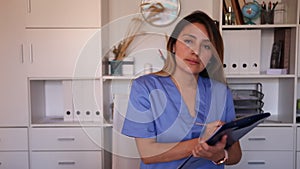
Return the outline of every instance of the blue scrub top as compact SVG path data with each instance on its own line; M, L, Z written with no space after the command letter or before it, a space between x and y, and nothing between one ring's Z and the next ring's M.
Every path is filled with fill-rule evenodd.
M131 87L131 91L127 111L126 116L122 130L123 134L131 137L144 138L156 138L156 141L162 143L170 143L188 140L199 137L203 128L204 127L196 123L205 123L209 121L206 119L213 117L210 121L221 120L225 122L232 121L235 117L234 106L231 93L229 89L225 85L207 78L201 77L198 78L198 87L196 97L196 101L195 110L197 115L194 117L191 116L185 103L178 89L169 76L160 76L153 74L149 74L140 77L134 80ZM140 169L176 169L185 159L178 160L169 162L150 164L145 164L141 161ZM225 167L222 165L217 166L207 159L194 158L191 160L197 160L197 166L190 167L194 169L212 169L216 168L220 169ZM222 92L219 91L222 87L225 91L225 100L219 99ZM208 114L214 109L211 107L217 107L220 113ZM211 102L212 98L220 102ZM217 90L213 89L214 86Z

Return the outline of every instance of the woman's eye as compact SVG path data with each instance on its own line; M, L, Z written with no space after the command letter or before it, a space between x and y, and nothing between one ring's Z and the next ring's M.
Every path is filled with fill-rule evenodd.
M188 45L193 43L193 41L189 39L185 39L184 42L185 44L189 44Z
M210 50L211 49L211 45L206 43L202 44L201 43L201 47L205 49Z

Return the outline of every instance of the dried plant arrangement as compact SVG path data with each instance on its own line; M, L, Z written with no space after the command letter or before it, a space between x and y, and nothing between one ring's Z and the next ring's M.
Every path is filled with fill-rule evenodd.
M143 19L138 17L136 17L132 19L128 27L128 31L127 31L123 40L117 45L113 47L113 51L112 51L115 57L114 61L115 60L123 60L126 56L126 52L128 48L132 42L135 38L135 37L139 35L139 32L143 23Z
M114 46L112 51L114 55L114 60L124 60L128 53L127 54L128 51L127 50L128 48L136 37L143 34L144 33L140 33L140 30L145 20L154 18L155 15L159 13L164 11L165 8L164 7L161 3L157 2L155 3L148 4L150 3L141 4L141 7L145 5L149 5L148 10L150 9L150 14L146 17L148 18L135 17L132 19L128 27L128 31L126 33L124 38L118 45Z

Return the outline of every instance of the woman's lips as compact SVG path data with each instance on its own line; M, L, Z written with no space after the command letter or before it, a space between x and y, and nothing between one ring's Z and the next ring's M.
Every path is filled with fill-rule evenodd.
M195 65L201 63L197 60L186 59L186 61L190 64Z

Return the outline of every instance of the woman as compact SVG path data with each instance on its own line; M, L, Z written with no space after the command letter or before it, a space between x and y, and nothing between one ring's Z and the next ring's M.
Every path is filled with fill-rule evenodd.
M140 168L158 169L176 169L192 154L197 163L188 168L224 168L224 164L235 164L239 162L241 157L241 150L238 141L225 151L226 140L227 136L223 136L222 140L213 146L209 146L205 141L217 127L226 122L232 121L235 117L234 107L230 91L226 86L222 68L223 52L223 41L218 29L213 20L207 15L200 11L195 11L181 20L176 26L169 39L167 46L168 56L165 64L162 70L158 72L140 77L133 81L131 91L126 117L123 128L122 133L128 136L135 138L140 155L142 160Z

